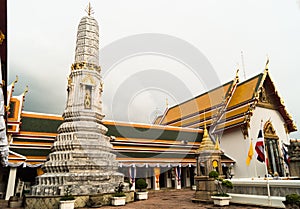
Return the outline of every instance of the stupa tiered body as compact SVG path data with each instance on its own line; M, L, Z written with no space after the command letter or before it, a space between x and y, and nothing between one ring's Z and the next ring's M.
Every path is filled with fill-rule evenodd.
M106 136L107 129L101 122L103 118L101 99L103 85L100 73L101 69L99 65L99 30L97 21L91 16L89 11L89 15L82 18L79 24L78 28L75 57L75 61L71 68L71 72L68 79L68 85L67 90L68 94L66 107L63 115L64 121L58 129L58 135L46 162L43 167L44 174L36 178L37 185L33 186L32 195L64 195L67 189L74 195L105 193L114 192L114 188L121 182L123 182L124 175L117 172L118 165L115 154L112 153L112 146L110 142L110 138Z

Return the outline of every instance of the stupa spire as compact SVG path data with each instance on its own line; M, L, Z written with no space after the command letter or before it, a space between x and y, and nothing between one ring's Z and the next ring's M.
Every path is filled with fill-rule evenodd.
M89 4L86 10L88 16L83 17L80 21L79 25L78 26L76 46L75 53L75 61L73 66L72 64L72 70L75 69L81 69L83 68L85 64L88 68L95 69L99 71L100 71L99 62L99 27L97 22L94 17L90 16L94 13L92 8L89 2Z
M204 129L202 141L198 149L198 151L209 150L214 150L215 148L215 147L209 135L206 125L206 122L204 125Z
M87 12L88 16L92 16L90 15L94 14L93 7L92 9L91 5L89 1L88 6L85 11Z

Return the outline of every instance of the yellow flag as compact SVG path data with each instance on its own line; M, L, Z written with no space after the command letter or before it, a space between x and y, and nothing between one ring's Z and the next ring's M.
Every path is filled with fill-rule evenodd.
M250 160L251 162L254 153L253 150L252 139L250 142L250 145L247 158L246 161L246 165L249 166L250 164Z

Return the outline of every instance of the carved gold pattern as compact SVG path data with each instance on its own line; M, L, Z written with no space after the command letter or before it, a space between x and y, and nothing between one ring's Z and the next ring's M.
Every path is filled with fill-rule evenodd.
M99 91L100 93L103 92L103 81L101 81L100 84Z
M1 30L0 31L0 44L2 44L5 38L5 36Z
M82 80L83 85L84 84L95 85L96 83L92 76L90 75L85 76Z
M290 114L288 113L284 104L284 101L277 91L273 81L272 80L270 76L269 77L270 81L273 85L275 89L274 91L274 95L279 98L279 105L278 103L276 107L273 104L272 106L268 105L268 106L262 104L264 103L259 103L259 105L264 107L272 109L277 109L278 111L278 107L282 108L281 113L285 119L284 119L287 124L288 132L289 133L297 130L297 128ZM266 78L269 74L268 69L265 69L261 84L260 85L259 90L260 91ZM267 66L269 62L269 60L268 58L266 65ZM257 99L259 99L258 96Z
M87 88L85 94L85 98L84 103L85 109L90 109L91 107L91 94L90 89Z
M80 63L75 63L71 65L71 69L72 71L75 70L80 70L84 69L89 70L94 70L98 72L102 71L101 70L101 67L97 65L90 63L82 62L78 62Z
M241 130L245 140L246 139L247 139L249 135L248 130L250 127L250 123L251 117L253 114L253 112L256 106L257 102L258 101L254 101L249 107L249 109L247 113L244 113L245 117L244 123L245 124L241 125Z
M70 75L67 79L68 83L68 86L71 86L72 84L72 80Z
M270 99L267 94L266 91L267 90L263 87L261 87L260 96L259 97L259 101L263 103L270 103Z
M264 128L264 134L265 138L277 139L278 140L279 138L276 133L276 131L273 126L270 120L269 120L265 123Z
M249 123L245 123L240 126L242 133L244 137L244 139L247 139L249 135L248 130Z

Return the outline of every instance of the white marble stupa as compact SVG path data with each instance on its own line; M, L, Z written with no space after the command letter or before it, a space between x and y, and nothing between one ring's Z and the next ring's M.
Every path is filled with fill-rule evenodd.
M118 165L115 154L112 153L112 146L110 142L110 138L106 135L107 129L102 123L103 118L101 97L103 88L102 79L100 73L101 69L99 65L99 29L97 21L91 15L91 9L89 5L88 12L88 16L83 17L79 23L77 37L75 57L75 61L71 68L71 72L68 79L67 93L68 92L66 107L63 116L64 120L58 129L58 135L46 162L43 167L44 174L36 178L36 184L32 189L32 195L63 195L68 187L73 195L93 194L114 192L114 189L124 178L123 174L117 172Z

